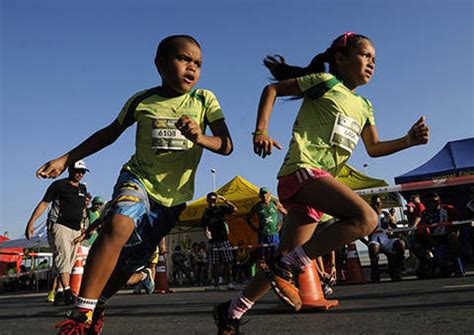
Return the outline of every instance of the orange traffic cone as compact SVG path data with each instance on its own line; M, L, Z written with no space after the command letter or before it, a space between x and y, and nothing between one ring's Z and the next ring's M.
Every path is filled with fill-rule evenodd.
M316 261L312 260L311 264L307 265L302 269L302 273L298 277L300 293L303 305L302 309L318 309L327 310L334 307L338 305L338 300L326 300L323 293L320 280L316 266Z
M363 284L367 282L365 278L364 274L359 257L356 244L353 242L348 245L346 260L346 279L343 284Z
M75 263L70 276L70 286L72 293L76 296L78 296L80 289L82 278L84 271L84 265L82 257L78 257Z
M155 293L159 293L161 294L168 293L172 293L176 291L174 290L169 289L167 273L167 270L166 261L163 255L159 255L158 262L156 267L155 280Z

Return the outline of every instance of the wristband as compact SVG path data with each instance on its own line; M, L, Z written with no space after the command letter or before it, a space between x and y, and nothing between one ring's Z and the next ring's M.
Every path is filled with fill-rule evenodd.
M268 136L268 130L264 130L266 129L262 130L257 130L251 134L255 136L261 135L265 135Z

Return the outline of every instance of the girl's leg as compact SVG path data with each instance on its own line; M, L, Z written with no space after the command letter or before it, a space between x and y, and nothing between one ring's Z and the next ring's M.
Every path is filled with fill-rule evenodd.
M303 251L312 259L338 248L357 239L370 234L377 224L378 218L374 210L360 197L353 192L350 188L331 177L324 177L311 181L300 189L292 199L296 203L305 204L340 219L337 223L330 225L312 238L316 225L315 221L303 213L290 209L287 218L287 222L283 227L282 239L277 253L285 254L292 250L299 245L303 245ZM259 272L248 286L243 291L244 296L253 302L257 301L271 288L265 273Z
M278 248L275 254L285 254L292 250L296 247L305 243L312 237L317 226L317 224L314 220L303 213L290 209L288 212L286 224L283 224L281 240ZM253 302L255 302L265 295L271 286L267 276L263 271L259 271L243 291L244 296Z
M350 188L331 177L323 177L319 179L313 180L299 190L294 197L294 202L308 205L330 215L340 219L334 224L330 225L323 230L312 239L308 240L303 246L303 250L307 256L313 259L319 256L327 253L346 244L368 235L374 230L378 222L378 217L374 210L359 196L353 192Z
M120 254L123 247L130 237L135 227L134 222L130 217L120 214L113 214L110 221L106 222L105 227L93 245L90 253L88 257L82 284L79 296L86 299L98 299L109 279L117 263Z

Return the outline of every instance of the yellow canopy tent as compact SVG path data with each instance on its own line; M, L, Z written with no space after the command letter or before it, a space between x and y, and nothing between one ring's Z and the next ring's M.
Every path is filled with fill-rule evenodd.
M259 188L240 176L237 176L223 186L216 190L216 193L222 195L235 204L238 209L237 212L227 218L227 222L229 227L229 237L232 244L236 245L239 240L243 240L250 244L255 245L257 240L255 231L250 228L245 221L245 217L255 203L259 202ZM200 221L207 204L206 197L202 197L190 203L180 217L181 223L174 228L171 234L187 233L193 231L200 230ZM377 187L388 186L388 184L383 180L371 178L361 173L347 164L336 179L347 185L354 190ZM396 196L382 195L386 207L396 206L398 200ZM370 196L365 200L370 201ZM253 225L257 226L256 220Z
M223 186L216 190L216 193L223 196L235 204L237 208L237 212L227 218L227 222L229 227L229 237L232 244L236 245L239 240L243 240L250 244L256 244L256 233L249 227L245 221L245 217L253 206L259 201L259 188L246 180L239 176L237 176ZM204 211L207 207L206 197L202 197L189 204L183 212L180 217L181 224L171 232L176 233L190 231L199 228L199 224Z

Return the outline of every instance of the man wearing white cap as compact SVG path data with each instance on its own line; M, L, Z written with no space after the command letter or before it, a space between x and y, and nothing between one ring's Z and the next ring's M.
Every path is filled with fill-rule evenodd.
M34 236L34 224L37 220L49 206L51 204L47 219L48 239L50 248L53 253L54 269L58 278L64 289L64 293L58 292L55 301L57 304L63 295L66 306L74 303L74 298L69 286L70 274L76 258L77 250L77 245L73 245L71 241L81 234L81 225L83 218L85 207L85 197L87 193L85 184L81 184L80 181L88 170L84 161L80 160L69 166L69 177L55 181L48 188L43 198L32 213L25 230L25 235L28 240Z

